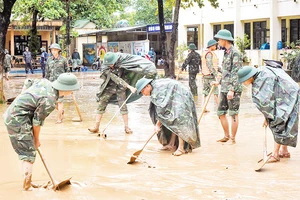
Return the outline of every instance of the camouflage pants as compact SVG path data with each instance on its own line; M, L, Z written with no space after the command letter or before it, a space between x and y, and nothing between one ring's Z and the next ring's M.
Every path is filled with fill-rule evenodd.
M228 100L227 97L227 92L221 92L219 96L219 101L220 99L219 105L217 111L217 115L219 116L227 114L228 109L229 111L229 115L232 116L237 115L239 112L240 103L241 93L234 93L234 96L232 100Z
M212 87L211 84L211 82L215 81L215 78L211 76L207 78L204 75L203 80L203 89L202 93L203 93L205 97L208 96L209 93ZM219 90L218 87L215 87L213 93L214 95L218 95L219 94Z
M17 153L20 160L31 162L35 162L36 154L36 147L35 149L34 139L32 131L32 125L27 123L25 124L20 125L22 126L7 126L7 129L12 146L15 152Z
M99 100L99 104L97 110L97 114L101 114L105 113L106 108L110 100L113 95L117 95L117 97L119 108L125 102L126 98L126 90L121 90L117 87L106 87ZM124 104L122 108L121 107L120 112L122 115L127 114L128 114L128 110L126 104Z
M197 88L196 79L197 74L195 73L189 73L189 85L191 92L193 95L194 96L198 96Z

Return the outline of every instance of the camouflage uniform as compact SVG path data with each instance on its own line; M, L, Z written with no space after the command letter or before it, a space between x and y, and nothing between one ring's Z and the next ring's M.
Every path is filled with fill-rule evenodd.
M4 63L4 72L7 73L11 71L11 62L12 60L11 55L7 54L5 54Z
M193 50L191 50L191 51L188 55L188 56L181 67L183 71L184 70L185 70L188 64L189 66L189 86L191 91L194 96L198 96L196 80L196 76L198 72L199 74L199 69L201 66L201 58L200 54Z
M210 73L211 74L205 75L207 74L203 74L203 92L201 92L205 95L203 96L207 96L208 95L210 91L212 86L211 87L211 82L216 81L218 73L217 75L216 67L217 68L219 67L217 66L213 66L216 65L213 61L213 59L216 55L212 52L207 51L203 56L202 61L204 62L205 60L205 65L204 67L204 63L202 66L202 70L206 66L208 69ZM219 94L219 90L218 87L215 87L213 94L217 95Z
M56 80L59 76L59 75L63 73L70 72L69 68L67 64L67 60L63 57L59 55L58 58L56 58L53 56L52 56L47 59L46 68L46 73L45 78L52 82ZM58 102L63 102L63 97L59 97Z
M119 107L123 104L126 99L126 95L127 83L125 77L123 77L125 80L119 77L121 74L122 69L118 68L113 69L115 70L109 70L109 69L102 72L101 77L103 79L109 79L109 80L101 95L99 95L99 104L97 110L97 114L101 114L105 113L106 108L110 100L113 95L117 95L117 98ZM121 109L120 110L121 115L128 114L128 110L126 105L125 103Z
M274 136L275 143L296 147L297 143L298 128L299 120L299 88L298 84L287 74L282 69L266 66L254 76L254 81L252 85L252 99L257 108L262 112Z
M55 58L52 56L47 59L46 70L46 74L45 78L52 82L56 80L60 74L65 73L70 71L68 67L67 61L64 57L60 56L57 57L59 58Z
M103 65L101 67L101 73L100 77L102 80L99 91L96 95L97 102L99 100L99 105L97 111L98 114L103 114L106 108L109 103L114 103L117 101L119 106L123 104L126 99L126 95L127 83L134 87L137 81L144 76L151 78L155 77L157 73L155 65L150 61L140 56L133 55L122 53L118 53L118 60L115 62L113 71L110 67ZM127 102L128 103L136 100L142 96L140 95L133 94ZM126 104L120 109L121 114L127 114L128 112ZM117 100L115 98L117 95Z
M7 109L4 115L4 122L7 128L7 129L11 143L15 151L19 155L19 159L30 162L34 162L36 155L36 150L34 141L33 130L33 126L42 126L46 117L55 109L56 105L56 101L58 97L58 91L52 88L52 83L46 79L36 80L32 80L28 79L25 81L25 85L28 89L19 95L17 97Z
M191 152L192 149L200 147L200 139L198 126L197 119L197 115L193 97L190 91L181 83L177 81L168 78L166 79L160 79L154 80L150 83L152 87L151 96L151 102L149 111L153 124L156 124L157 120L162 123L162 128L158 135L158 139L161 144L165 145L169 143L172 133L172 132L185 141L184 148L186 152Z
M232 116L239 114L240 99L242 91L242 86L239 82L237 73L240 68L241 68L242 64L241 55L239 51L237 50L232 46L227 50L225 50L222 65L222 76L221 85L220 102L218 107L217 114L219 116L227 114L227 110L229 110L229 115ZM228 100L227 97L227 93L230 91L234 91L234 97L232 100Z

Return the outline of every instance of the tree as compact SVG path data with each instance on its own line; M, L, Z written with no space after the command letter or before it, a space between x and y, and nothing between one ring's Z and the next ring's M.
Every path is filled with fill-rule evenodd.
M16 0L0 0L0 69L1 73L0 82L0 103L3 103L5 99L3 89L3 71L4 53L6 38L7 30L10 23L10 19L13 6L15 4Z
M194 6L194 3L197 3L199 8L202 8L204 5L204 0L175 0L175 5L175 9L173 19L173 28L171 38L170 46L168 52L169 52L168 57L164 58L163 56L163 55L167 55L166 53L167 49L166 42L161 40L165 40L165 35L164 21L163 14L159 13L159 17L160 29L161 35L164 35L160 37L161 41L162 56L165 60L164 65L165 72L165 76L168 77L174 78L175 76L175 64L174 60L175 56L175 44L177 40L177 32L179 16L179 8L181 7L186 8ZM219 0L208 0L210 3L212 7L216 8L219 6L218 1ZM158 2L158 10L159 12L163 12L163 1L161 0L157 0ZM170 0L170 1L174 1L174 0Z

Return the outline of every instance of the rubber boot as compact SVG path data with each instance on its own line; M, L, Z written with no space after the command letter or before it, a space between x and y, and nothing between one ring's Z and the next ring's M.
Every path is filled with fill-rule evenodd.
M88 130L92 133L98 133L99 131L100 122L96 122L95 127L91 128L88 128Z

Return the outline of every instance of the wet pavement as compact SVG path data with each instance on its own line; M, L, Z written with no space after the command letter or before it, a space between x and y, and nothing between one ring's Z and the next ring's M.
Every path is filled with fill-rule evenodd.
M65 118L63 124L55 124L56 111L50 114L41 130L40 141L44 156L56 180L61 181L71 177L72 184L61 191L55 191L41 188L28 192L22 191L21 164L11 146L4 124L0 122L0 154L2 160L0 174L0 199L7 200L24 199L67 200L122 199L128 200L168 199L298 199L300 194L299 185L300 172L297 167L300 163L300 154L297 148L289 148L291 155L291 159L281 159L279 163L266 164L261 172L253 171L257 166L257 161L263 157L263 117L251 101L250 90L245 87L242 97L240 115L240 126L236 138L237 144L233 145L216 143L217 140L223 137L223 132L216 114L216 106L212 97L208 105L210 112L204 115L199 126L200 131L201 147L188 154L178 157L172 156L171 152L158 150L161 146L154 135L133 166L126 164L134 152L142 148L148 138L153 132L153 126L148 113L149 97L144 97L133 103L128 104L129 114L129 124L134 133L130 135L125 135L123 120L119 113L105 131L107 139L100 138L95 134L89 134L87 128L94 125L97 105L95 94L99 86L98 72L77 72L76 74L82 86L75 94L83 118L83 122L72 122L72 118L78 117L75 106L70 95L65 101ZM25 78L21 75L13 74L11 80L4 83L7 98L15 97L20 91ZM37 157L33 170L33 182L40 184L47 183L50 179L39 157ZM104 128L115 112L118 112L118 106L109 105L99 128ZM273 139L270 130L268 130L268 152L273 150ZM196 101L197 111L200 115L202 100L200 96ZM8 105L0 105L1 120L3 121L2 114ZM183 74L180 81L187 85L187 75ZM201 90L201 79L199 76L197 81L199 94ZM33 77L40 77L39 73Z

